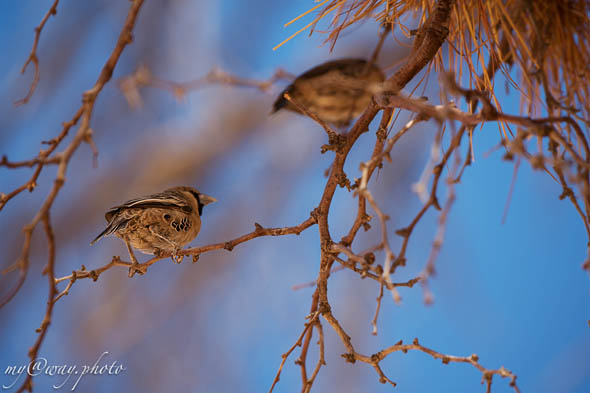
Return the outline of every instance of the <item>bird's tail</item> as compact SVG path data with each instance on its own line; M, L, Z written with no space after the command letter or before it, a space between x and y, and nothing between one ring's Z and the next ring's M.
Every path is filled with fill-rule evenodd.
M103 237L107 236L122 228L126 226L129 221L129 219L118 216L113 217L115 218L111 218L111 219L107 226L90 244L91 246L98 241Z
M100 233L95 239L90 242L90 245L92 245L94 244L106 235L107 235L110 229L110 226L106 226L108 227Z

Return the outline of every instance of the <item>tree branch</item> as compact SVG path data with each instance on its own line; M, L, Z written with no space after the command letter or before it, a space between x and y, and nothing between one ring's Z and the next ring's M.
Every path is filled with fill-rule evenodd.
M197 262L200 255L215 250L223 250L231 251L238 245L256 238L266 236L282 236L292 234L298 235L302 232L316 223L315 218L311 217L298 225L290 227L274 228L264 228L259 224L255 222L255 230L249 233L228 241L197 247L181 250L176 253L177 256L193 256L193 262ZM72 272L72 274L55 279L56 284L64 281L68 281L68 285L58 296L55 301L68 294L70 289L75 282L80 279L91 279L94 281L98 280L99 276L106 271L115 266L119 266L129 268L132 266L132 262L122 261L119 256L114 256L110 262L96 269L88 270L83 264L81 269ZM147 271L148 267L161 260L171 257L171 253L165 253L156 256L145 262L137 265L137 268L143 271Z
M43 18L38 26L34 28L35 36L31 51L21 70L21 74L24 74L29 64L33 63L35 70L33 80L25 97L15 102L14 105L22 105L28 103L34 92L40 79L39 61L37 55L37 49L41 33L49 17L56 14L59 0L54 0L54 2Z

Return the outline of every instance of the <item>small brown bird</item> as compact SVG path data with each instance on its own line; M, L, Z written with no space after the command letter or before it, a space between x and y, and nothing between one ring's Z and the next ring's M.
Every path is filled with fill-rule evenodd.
M321 120L339 127L348 126L353 119L361 114L369 104L373 95L373 86L383 82L385 77L380 68L363 59L340 59L321 64L307 71L298 77L282 92L274 103L272 114L283 108L294 112L301 113L298 107L284 97L286 92L294 102L318 116Z
M181 186L168 189L162 192L130 200L119 206L114 207L107 211L105 215L108 225L90 244L94 244L103 237L113 234L125 242L133 264L128 275L132 276L137 271L141 272L137 267L138 263L131 247L135 248L147 254L159 255L164 252L171 253L175 262L179 263L183 258L175 258L175 254L196 237L201 227L201 221L200 217L204 206L216 201L216 199L201 193L191 187Z

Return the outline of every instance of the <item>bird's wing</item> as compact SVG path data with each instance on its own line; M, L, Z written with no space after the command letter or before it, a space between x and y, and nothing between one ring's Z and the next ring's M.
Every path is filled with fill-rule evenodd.
M165 191L163 192L154 194L129 200L121 205L112 208L106 212L105 216L106 220L110 222L114 217L123 211L133 208L145 209L146 208L167 208L178 209L188 214L192 213L192 206L184 199L180 193L173 191Z
M363 59L349 58L351 59L342 59L330 61L321 64L312 68L300 75L297 79L309 79L323 75L336 70L341 72L345 75L352 76L356 76L357 68L364 67L367 63L367 61Z
M129 200L121 205L113 207L106 212L105 217L108 223L104 231L99 234L90 244L94 244L103 237L109 235L126 226L131 219L137 214L137 209L154 208L161 208L176 209L189 215L193 210L189 202L184 199L182 194L178 191L172 190L167 190L163 192L150 195Z

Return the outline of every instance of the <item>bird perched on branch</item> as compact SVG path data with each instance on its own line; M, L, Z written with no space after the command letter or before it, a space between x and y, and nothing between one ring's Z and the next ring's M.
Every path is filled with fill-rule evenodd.
M323 121L339 127L348 126L353 119L361 114L371 101L374 92L378 85L384 81L385 77L379 67L363 59L340 59L321 64L307 71L296 78L279 96L274 103L271 114L281 109L285 109L299 113L303 113L301 107L314 114Z
M142 273L131 247L135 248L146 254L160 255L164 253L170 253L174 262L179 263L183 257L177 257L176 253L195 238L200 230L203 207L217 200L202 193L191 187L181 186L168 189L162 192L130 200L107 211L105 215L108 225L90 244L94 244L103 237L113 234L123 240L126 245L133 264L129 271L130 278L137 271Z

